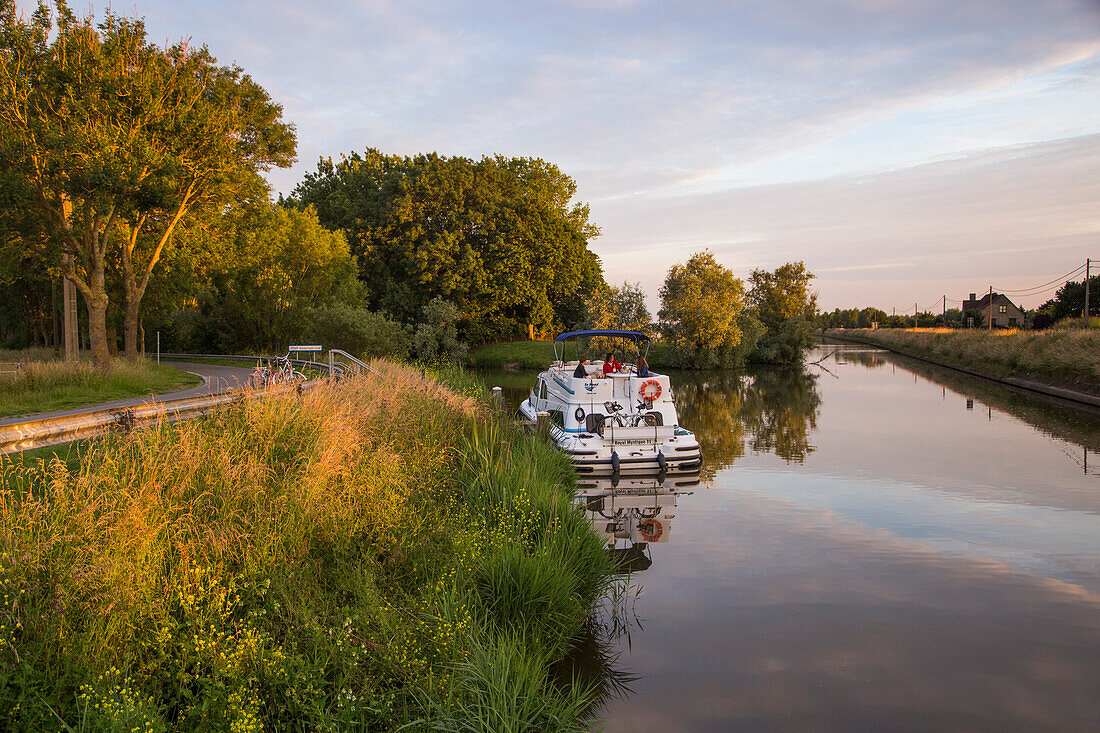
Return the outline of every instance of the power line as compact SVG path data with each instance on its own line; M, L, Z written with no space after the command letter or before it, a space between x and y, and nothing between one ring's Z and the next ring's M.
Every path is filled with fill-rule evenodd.
M1085 270L1085 265L1083 264L1072 271L1058 278L1043 284L1018 290L1009 290L1001 288L994 288L999 292L1007 294L1027 294L1028 291L1045 289L1054 284L1060 287L1067 279L1080 273Z

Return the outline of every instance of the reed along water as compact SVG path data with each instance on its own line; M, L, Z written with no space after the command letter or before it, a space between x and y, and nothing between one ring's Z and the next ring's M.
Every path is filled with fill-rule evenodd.
M827 345L812 353L804 370L752 369L742 374L675 373L673 383L681 424L697 432L705 463L695 486L653 488L665 520L659 540L630 550L632 571L612 619L596 620L594 638L580 643L570 674L586 677L606 690L594 723L610 731L845 730L1096 730L1100 716L1100 416L866 347ZM504 385L513 408L524 397L533 377L486 373L486 381ZM619 495L603 512L590 511L600 530L609 532L614 507L636 505Z

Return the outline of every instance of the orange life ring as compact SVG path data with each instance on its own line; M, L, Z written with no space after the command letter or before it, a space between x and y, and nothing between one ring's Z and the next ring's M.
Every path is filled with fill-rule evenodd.
M642 523L641 530L643 536L647 542L657 542L663 534L663 527L660 521L654 519L650 519Z
M654 379L650 379L644 382L643 382L639 389L640 396L646 401L651 402L656 400L662 395L662 387L659 381ZM648 389L651 386L655 387L655 392L650 396Z

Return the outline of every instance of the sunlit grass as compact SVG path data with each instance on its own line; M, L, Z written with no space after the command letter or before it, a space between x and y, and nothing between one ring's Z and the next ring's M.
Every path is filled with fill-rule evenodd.
M16 370L0 373L0 417L49 411L168 391L199 383L200 379L194 375L165 365L157 365L147 360L132 362L122 359L114 359L105 371L96 368L86 361L71 363L52 359L52 351L44 353L4 352L0 362L14 361L17 355L22 355L24 363Z
M1040 375L1100 384L1100 329L1059 328L1042 331L969 329L930 329L908 329L846 330L844 334L923 356L940 359L953 364L1000 375Z
M494 419L477 383L459 370L423 377L418 370L375 361L383 377L362 377L295 397L246 402L197 421L162 425L85 444L77 462L27 457L0 460L0 705L25 729L57 729L59 716L75 729L284 730L392 729L408 723L445 729L486 730L478 720L512 720L514 730L581 729L584 691L561 692L546 678L547 663L563 654L609 578L603 544L569 502L573 480L568 461L542 441Z

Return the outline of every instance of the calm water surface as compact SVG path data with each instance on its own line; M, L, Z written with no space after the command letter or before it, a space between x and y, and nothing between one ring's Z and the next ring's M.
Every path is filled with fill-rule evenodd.
M704 448L704 469L692 493L664 499L669 528L661 541L637 548L628 596L613 619L605 619L576 662L579 674L599 670L609 691L598 716L607 731L856 730L1100 730L1100 418L874 350L832 345L818 349L805 373L763 371L748 375L678 374L672 377L682 424L696 431ZM533 375L505 381L517 403Z

